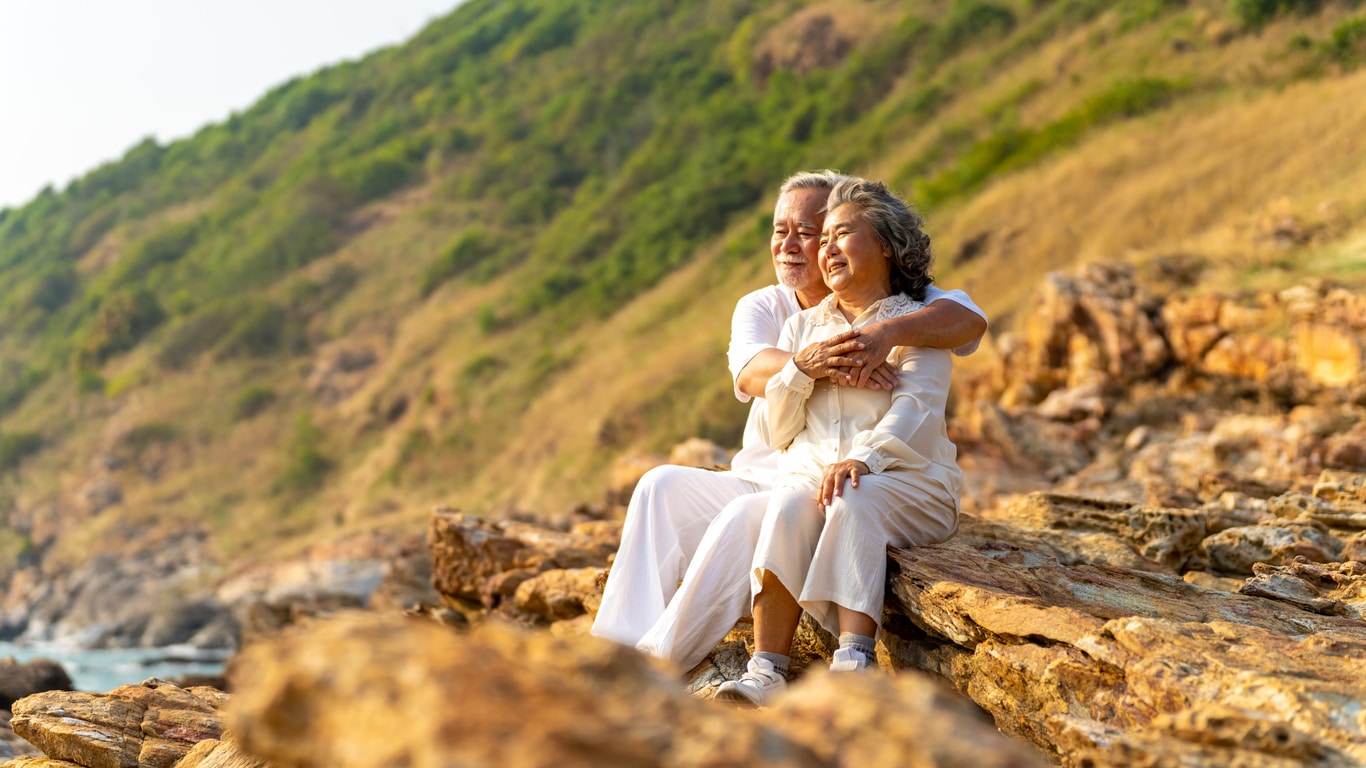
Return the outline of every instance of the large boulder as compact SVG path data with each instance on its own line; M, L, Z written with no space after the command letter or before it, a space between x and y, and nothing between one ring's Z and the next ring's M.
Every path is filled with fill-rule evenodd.
M381 765L544 766L818 766L900 764L911 766L1042 766L1030 748L1004 739L972 707L930 679L907 673L902 679L816 676L795 686L785 701L758 715L736 711L686 695L672 671L660 669L631 649L593 638L558 638L546 632L525 632L500 623L485 623L467 633L456 633L429 622L374 616L333 619L248 647L231 666L235 694L230 723L248 751L281 768L370 768Z
M427 539L433 553L432 584L443 597L452 602L494 608L505 602L511 603L521 583L545 571L564 569L602 568L619 547L621 523L613 521L590 521L577 524L566 532L522 521L485 519L438 507L432 515Z
M77 692L51 692L35 694L15 702L11 724L15 732L39 748L49 758L68 761L87 768L171 768L200 741L222 737L224 726L219 710L227 701L227 695L210 688L184 689L162 680L150 679L140 684L122 686L104 694Z

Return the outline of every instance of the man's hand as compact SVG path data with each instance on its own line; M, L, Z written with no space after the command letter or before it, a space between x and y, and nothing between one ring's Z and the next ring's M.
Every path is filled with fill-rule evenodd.
M895 344L885 326L878 325L864 329L862 350L856 357L861 365L850 370L853 380L848 383L852 386L893 389L900 371L886 362Z
M863 363L850 355L864 349L864 344L860 341L854 340L862 333L855 328L823 341L815 342L795 354L793 360L799 370L812 379L830 378L833 382L854 381L855 375L851 373Z
M862 461L847 459L827 466L824 471L818 501L822 506L827 507L832 505L834 497L841 496L844 483L847 478L850 482L851 488L857 488L859 483L859 476L871 474L868 466Z

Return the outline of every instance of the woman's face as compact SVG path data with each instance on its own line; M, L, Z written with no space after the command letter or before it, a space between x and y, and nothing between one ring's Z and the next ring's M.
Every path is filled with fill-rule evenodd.
M859 209L852 204L845 204L828 213L821 236L818 263L823 278L832 291L839 293L862 293L881 290L880 298L890 293L890 256Z

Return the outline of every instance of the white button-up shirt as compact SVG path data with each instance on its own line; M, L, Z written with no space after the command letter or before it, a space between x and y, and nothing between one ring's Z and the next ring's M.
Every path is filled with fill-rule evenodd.
M766 393L768 413L760 432L768 446L784 451L779 458L780 484L818 485L825 467L844 459L862 460L874 474L909 470L940 485L957 499L961 491L962 475L956 463L956 448L946 434L945 411L951 376L951 359L949 351L926 348L896 347L889 358L901 369L898 386L891 391L841 386L824 379L817 381L805 375L792 360L769 382ZM916 311L925 305L898 293L873 305L850 324L837 308L832 294L819 305L795 315L785 323L778 348L795 352L810 344L854 328Z

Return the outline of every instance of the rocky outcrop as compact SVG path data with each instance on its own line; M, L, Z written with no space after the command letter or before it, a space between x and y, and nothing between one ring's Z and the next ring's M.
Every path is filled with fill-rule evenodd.
M527 522L482 519L443 508L432 514L428 537L434 559L432 582L436 589L451 606L468 610L513 609L535 621L550 622L571 619L597 607L592 600L602 590L595 583L619 545L621 526L620 521L588 520L562 531Z
M1317 765L1353 765L1366 760L1366 724L1341 715L1344 702L1366 701L1366 684L1359 672L1360 659L1366 658L1366 624L1340 616L1309 613L1280 601L1214 592L1173 577L1101 566L1064 566L1046 556L1004 545L949 545L893 552L890 584L896 617L883 644L888 665L936 671L992 714L1001 729L1033 742L1065 765L1140 764L1208 764L1198 755L1219 755L1235 764L1266 765L1312 757ZM1212 731L1189 727L1197 722L1219 722Z
M183 689L161 680L151 679L137 685L122 686L106 694L75 692L51 692L35 694L14 703L11 725L15 732L40 749L48 758L90 768L173 768L201 741L222 738L224 727L219 709L228 701L226 694L211 688Z
M1001 446L1011 458L1040 465L1047 481L1059 480L1087 469L1093 486L1122 479L1136 484L1139 500L1180 462L1194 460L1203 467L1177 476L1191 477L1229 469L1237 475L1277 481L1325 469L1366 470L1366 430L1359 408L1366 403L1366 294L1313 280L1276 292L1155 296L1144 289L1130 266L1092 263L1071 274L1050 273L1031 303L1026 323L994 339L995 363L962 377L956 427L962 440ZM1148 455L1131 457L1138 466L1131 467L1102 451L1109 433L1125 424L1148 428Z
M657 668L633 650L591 638L561 638L490 622L469 633L454 633L431 623L372 618L328 620L307 633L290 633L246 650L232 668L235 698L230 721L246 748L279 768L368 768L379 765L564 766L693 766L738 765L807 766L914 764L953 766L1042 766L1031 749L1002 738L973 708L935 682L910 672L896 679L810 675L783 703L759 714L737 711L685 695L670 672ZM479 706L456 706L452 702L473 701Z
M108 648L188 644L209 648L228 648L236 643L236 629L229 610L202 585L213 566L203 531L181 530L151 532L130 551L98 552L74 569L24 570L10 582L10 592L5 601L11 613L11 631L27 642L55 642L83 647Z
M402 601L415 593L402 589L402 581L411 579L411 569L424 569L422 558L412 563L411 541L395 540L393 536L376 532L346 538L315 546L288 558L249 567L222 580L215 591L215 597L230 608L240 627L243 642L270 635L299 621L325 616L341 611L368 607L372 596L387 582L386 596Z

